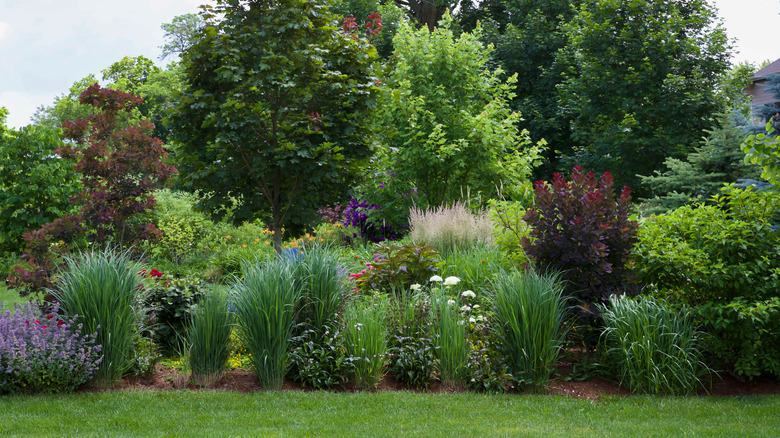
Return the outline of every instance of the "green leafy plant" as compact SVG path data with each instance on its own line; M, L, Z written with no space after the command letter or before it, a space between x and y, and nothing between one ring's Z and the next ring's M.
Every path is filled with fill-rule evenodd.
M496 322L494 327L503 343L502 348L506 356L506 362L519 385L542 385L546 384L562 352L564 337L564 325L566 308L563 289L560 276L556 274L543 274L533 270L524 272L512 271L498 277L494 282L494 294L491 299Z
M492 199L488 203L490 217L493 224L492 236L495 246L505 253L508 258L516 267L521 268L529 264L530 260L522 245L523 239L528 238L530 231L530 227L523 219L526 212L526 207L524 203L517 201L498 200Z
M190 345L189 352L189 362L195 382L202 386L208 386L219 380L226 368L230 352L230 337L232 329L232 318L225 299L214 292L204 296L197 310L192 317L191 324L186 334Z
M521 115L509 108L513 85L517 82L517 76L489 68L492 48L481 43L482 30L479 26L471 33L456 33L454 21L448 12L437 27L415 29L412 24L402 22L394 39L395 58L387 75L381 110L382 126L391 128L384 139L388 151L390 167L401 180L411 182L418 190L418 205L425 207L454 202L469 187L474 194L494 192L496 182L503 181L509 187L519 187L540 160L543 144L532 145L527 132L518 130L516 125Z
M415 242L425 242L435 247L442 256L446 258L452 252L458 250L464 250L474 246L481 246L490 245L492 238L491 234L492 226L487 214L483 212L471 213L463 202L458 201L450 206L443 205L437 208L430 208L426 210L414 207L410 210L409 219L410 228L409 237Z
M605 373L633 392L680 394L693 394L702 384L701 377L709 370L701 359L702 354L699 341L699 333L695 328L694 321L685 306L676 312L666 304L647 297L632 298L612 295L607 306L600 306L605 327L600 342L600 347L603 354L601 362Z
M770 374L780 379L780 351L777 347L780 343L780 297L773 297L767 300L749 301L741 297L726 303L707 303L691 308L691 313L709 335L703 338L702 342L707 361L731 373L741 379L752 379L763 374Z
M674 211L645 220L638 234L639 240L632 253L635 261L633 271L642 283L652 285L656 294L678 303L693 305L709 303L727 303L740 295L749 301L767 299L777 295L780 285L780 253L776 250L780 243L780 234L772 226L780 206L780 194L772 190L758 191L750 189L744 190L728 186L723 188L720 195L713 197L711 205L684 206Z
M31 125L22 128L17 131L11 130L8 136L0 136L0 216L0 250L21 251L24 246L22 239L24 234L75 210L69 200L82 189L78 176L73 170L73 161L57 156L55 150L63 145L59 131Z
M109 249L87 252L66 259L67 269L62 273L57 287L52 293L66 314L76 317L76 322L83 325L83 330L87 333L97 333L96 342L102 346L103 360L95 376L95 382L101 386L107 386L118 380L129 370L134 347L137 297L139 282L139 265L131 260L127 252L117 252Z
M232 298L236 320L241 329L240 333L242 342L251 355L251 361L254 371L265 389L280 390L289 365L288 347L293 334L295 305L299 297L299 287L294 280L291 262L280 256L261 266L255 263L245 263L242 269L244 280L234 280L233 287L235 293Z
M437 272L440 261L438 252L430 245L412 244L399 245L381 245L373 252L372 261L367 263L365 267L361 272L349 275L356 281L358 289L364 292L371 290L389 292L406 290L413 284L423 284L433 274Z
M145 276L146 292L144 296L145 305L149 307L154 316L154 323L151 328L154 333L154 339L165 353L172 353L176 346L178 337L184 335L186 327L192 319L200 301L206 294L206 289L202 280L193 276L177 278L169 274L163 274L153 269L149 271L141 271Z
M431 331L432 324L429 313L430 304L423 294L406 292L394 300L390 309L388 333L388 355L389 359L388 370L394 376L396 380L415 389L423 389L428 387L437 364L436 357L434 353L435 346Z
M346 350L354 366L354 380L357 387L361 389L374 389L384 374L387 351L387 322L386 318L387 306L386 300L380 299L370 300L355 300L346 308L345 317Z
M292 337L290 348L290 375L293 380L299 382L305 388L310 387L314 389L331 389L337 387L344 387L354 372L354 363L346 356L345 339L341 331L333 331L327 330L319 334L313 330L305 330L301 335Z

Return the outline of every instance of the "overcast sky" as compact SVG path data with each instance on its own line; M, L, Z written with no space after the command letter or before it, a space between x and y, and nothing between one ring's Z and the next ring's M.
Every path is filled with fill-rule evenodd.
M37 107L51 104L55 96L65 93L73 83L91 73L100 78L100 71L125 56L144 56L159 63L159 46L163 44L163 33L159 25L170 22L177 15L197 12L197 5L209 2L202 0L0 0L0 104L9 110L8 125L15 128L26 125ZM772 40L773 33L780 28L780 0L714 0L725 23L729 37L737 39L735 61L750 61L755 63L780 58L780 50Z

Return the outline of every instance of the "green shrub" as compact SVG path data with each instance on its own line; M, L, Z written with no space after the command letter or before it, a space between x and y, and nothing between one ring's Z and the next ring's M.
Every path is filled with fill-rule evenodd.
M431 276L437 272L440 261L438 252L431 245L409 244L402 245L380 245L373 253L372 258L360 272L350 275L356 282L358 289L363 292L374 290L384 292L390 292L407 290L413 284L424 284Z
M227 223L218 223L208 230L206 235L200 244L199 251L209 254L207 277L214 281L219 281L232 275L239 275L244 261L266 260L274 256L273 243L273 233L265 228L261 222L256 221L252 223L245 223L239 226L234 226Z
M546 275L533 271L522 272L512 271L500 276L494 281L494 294L491 298L495 317L495 327L504 343L503 348L509 368L519 385L542 385L546 384L561 354L564 340L564 320L566 309L561 282L558 275L550 274Z
M278 256L263 267L256 263L245 263L242 268L244 280L236 279L233 285L235 293L232 299L237 322L241 329L240 333L242 342L251 355L251 362L255 372L264 388L275 390L281 389L285 375L287 374L289 361L288 349L294 328L294 309L299 296L299 286L294 282L292 262Z
M409 237L414 241L427 243L436 248L441 255L445 257L455 250L463 250L475 246L491 245L491 235L492 225L486 213L482 212L474 214L469 211L466 205L461 202L457 202L450 206L444 206L434 209L424 210L414 207L410 210L409 219L410 226Z
M318 333L313 330L306 330L300 335L292 338L290 349L290 375L293 380L299 382L305 388L310 387L314 389L331 389L335 387L342 387L348 382L350 377L354 372L354 365L346 355L345 340L342 332L328 330Z
M155 315L154 324L151 328L154 333L154 339L165 353L173 353L178 343L178 338L185 335L185 327L189 324L200 301L206 294L206 286L201 279L191 276L180 278L176 278L169 274L162 274L158 271L152 270L148 272L142 271L146 276L146 292L144 296L145 303Z
M780 208L780 195L774 191L743 190L727 185L720 196L713 197L711 205L685 206L671 212L646 220L640 229L639 240L633 251L637 278L649 286L652 293L675 304L690 305L701 326L710 336L706 338L707 357L713 365L749 379L766 372L778 376L778 311L775 304L780 296L780 235L773 224Z
M703 342L709 362L742 378L751 379L765 373L769 373L780 379L780 314L780 297L774 297L767 300L755 301L750 302L742 298L737 298L728 303L710 303L691 308L692 315L696 317L710 336L704 337Z
M741 190L731 186L723 189L722 195L713 197L711 205L685 206L671 212L650 218L643 222L638 234L639 240L632 253L635 262L633 270L640 281L653 287L654 293L678 303L693 305L708 303L727 303L738 297L743 297L749 301L768 299L778 295L780 288L780 234L772 227L772 219L777 216L780 205L780 194L770 191Z
M199 245L208 230L214 226L211 220L204 214L195 210L200 198L196 194L166 189L156 190L154 195L157 202L155 209L150 218L162 234L161 238L146 251L155 259L164 258L175 264L182 264L186 259L197 255Z
M77 317L76 322L83 325L84 333L97 333L96 343L102 345L103 359L94 380L101 386L108 386L123 376L130 368L134 348L137 299L138 286L140 281L138 277L139 265L131 260L127 252L117 252L108 249L100 251L87 252L66 259L67 269L62 273L56 289L52 292L66 314Z
M11 132L9 136L0 136L0 206L0 251L20 251L25 247L22 237L26 232L38 229L42 226L62 216L77 211L69 200L81 191L82 187L78 175L73 169L74 161L56 155L56 150L63 145L60 131L38 126L30 125Z
M378 299L373 301L365 300L355 300L346 309L345 316L346 350L354 365L354 374L356 386L361 389L374 389L384 374L387 349L387 323L386 319L387 305L385 300Z
M232 323L226 300L216 293L210 293L203 298L198 309L194 314L187 335L189 343L189 363L193 378L199 385L208 386L219 380L227 366L228 359L231 353L230 344L230 337L232 329Z
M620 385L628 388L633 392L656 394L693 394L702 384L701 377L708 371L701 359L701 351L699 347L699 334L695 329L693 319L684 307L677 312L664 303L645 297L635 299L612 295L607 306L600 306L605 327L601 337L602 365L605 374L617 380Z
M530 261L522 245L523 239L529 236L530 228L523 218L526 212L526 208L524 204L516 201L496 200L490 200L488 204L490 216L492 223L492 236L495 246L505 253L508 258L516 267L521 268L527 265Z

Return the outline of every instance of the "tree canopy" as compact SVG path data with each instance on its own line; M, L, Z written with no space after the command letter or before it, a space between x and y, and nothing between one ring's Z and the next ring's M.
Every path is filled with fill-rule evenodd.
M718 75L728 68L730 49L724 29L717 19L716 9L703 0L678 1L674 0L602 0L582 3L576 15L566 28L569 39L568 47L558 52L558 62L568 66L565 70L565 81L558 86L562 123L570 123L576 150L569 158L569 165L580 164L593 171L611 170L619 183L637 186L637 174L648 175L659 168L666 157L681 157L697 143L715 110L714 90Z
M502 81L502 71L487 68L491 50L479 41L481 29L455 37L451 27L452 19L446 15L440 27L431 32L424 28L415 31L408 23L401 26L395 38L396 53L393 66L388 74L385 86L387 92L382 105L383 125L386 129L384 141L390 148L390 165L400 178L415 183L424 204L434 206L453 202L469 189L489 196L501 184L513 190L528 176L539 158L540 146L531 147L527 132L518 130L516 124L521 115L508 108L516 75Z
M242 197L243 204L234 217L239 221L262 216L274 232L275 248L280 251L283 228L301 228L310 221L317 208L344 195L371 153L368 125L377 87L372 67L377 52L363 37L339 31L339 24L322 1L288 0L220 0L214 9L205 8L203 17L206 24L195 43L181 56L187 85L172 119L185 188L205 190L213 195L203 205L214 212L228 196Z

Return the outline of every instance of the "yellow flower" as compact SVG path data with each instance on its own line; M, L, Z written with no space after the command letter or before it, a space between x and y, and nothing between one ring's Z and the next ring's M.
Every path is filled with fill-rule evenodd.
M263 242L267 245L270 245L270 242L268 241Z
M242 244L242 247L245 248L248 246L246 244Z

